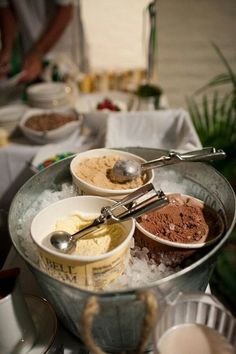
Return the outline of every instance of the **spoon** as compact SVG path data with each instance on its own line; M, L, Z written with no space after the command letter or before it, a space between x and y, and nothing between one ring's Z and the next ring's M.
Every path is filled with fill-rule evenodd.
M142 163L135 160L117 160L110 172L110 178L113 182L122 183L131 181L136 178L141 177L144 172L151 169L164 166L178 163L182 161L207 161L218 160L226 157L225 151L221 150L217 150L211 147L209 148L204 148L200 150L192 151L182 154L175 152L170 152L169 155L160 157L160 158L148 162Z
M169 202L165 194L161 191L156 191L153 185L149 183L130 194L112 206L102 207L100 216L94 220L91 224L73 234L70 234L65 231L54 231L47 235L44 241L45 244L50 244L58 251L64 253L71 253L75 250L77 241L104 224L110 224L125 221L133 217L135 218L154 209L167 205ZM125 207L119 215L114 215L113 212L119 207Z

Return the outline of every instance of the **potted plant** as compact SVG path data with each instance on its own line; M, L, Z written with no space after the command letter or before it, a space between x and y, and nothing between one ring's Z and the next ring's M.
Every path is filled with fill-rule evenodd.
M137 97L138 95L139 103L138 110L153 109L158 109L160 104L160 98L162 93L162 89L159 86L148 83L146 83L139 86L136 92Z

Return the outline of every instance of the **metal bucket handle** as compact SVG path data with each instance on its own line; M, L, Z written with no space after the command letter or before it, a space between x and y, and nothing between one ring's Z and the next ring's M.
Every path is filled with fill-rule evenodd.
M157 299L153 292L145 290L146 291L141 291L136 294L138 300L142 301L145 306L145 315L143 321L141 333L140 338L137 349L135 352L136 354L140 354L144 353L151 332L153 332L156 321L158 305ZM95 354L106 354L95 342L92 335L92 327L94 318L100 311L100 307L97 296L92 296L87 299L84 310L82 314L80 324L81 332L81 336L84 343L88 350Z

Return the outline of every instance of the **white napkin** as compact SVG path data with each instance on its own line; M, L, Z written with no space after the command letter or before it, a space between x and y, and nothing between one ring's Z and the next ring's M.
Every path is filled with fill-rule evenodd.
M165 110L140 112L131 112L113 113L108 116L107 123L107 128L105 140L105 146L110 148L123 147L142 147L157 148L171 150L176 150L180 152L188 151L201 148L201 143L189 116L185 110L181 109L169 109Z

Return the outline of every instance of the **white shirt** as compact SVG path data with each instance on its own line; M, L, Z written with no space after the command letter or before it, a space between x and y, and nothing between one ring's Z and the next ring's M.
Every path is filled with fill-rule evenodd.
M84 31L81 18L80 4L78 0L19 0L0 0L0 7L11 5L14 11L18 21L19 30L23 52L26 53L30 50L35 42L41 35L50 21L57 5L65 5L72 4L74 5L73 18L54 47L47 53L47 57L52 58L57 53L66 53L82 71L87 65L86 47L84 35Z

